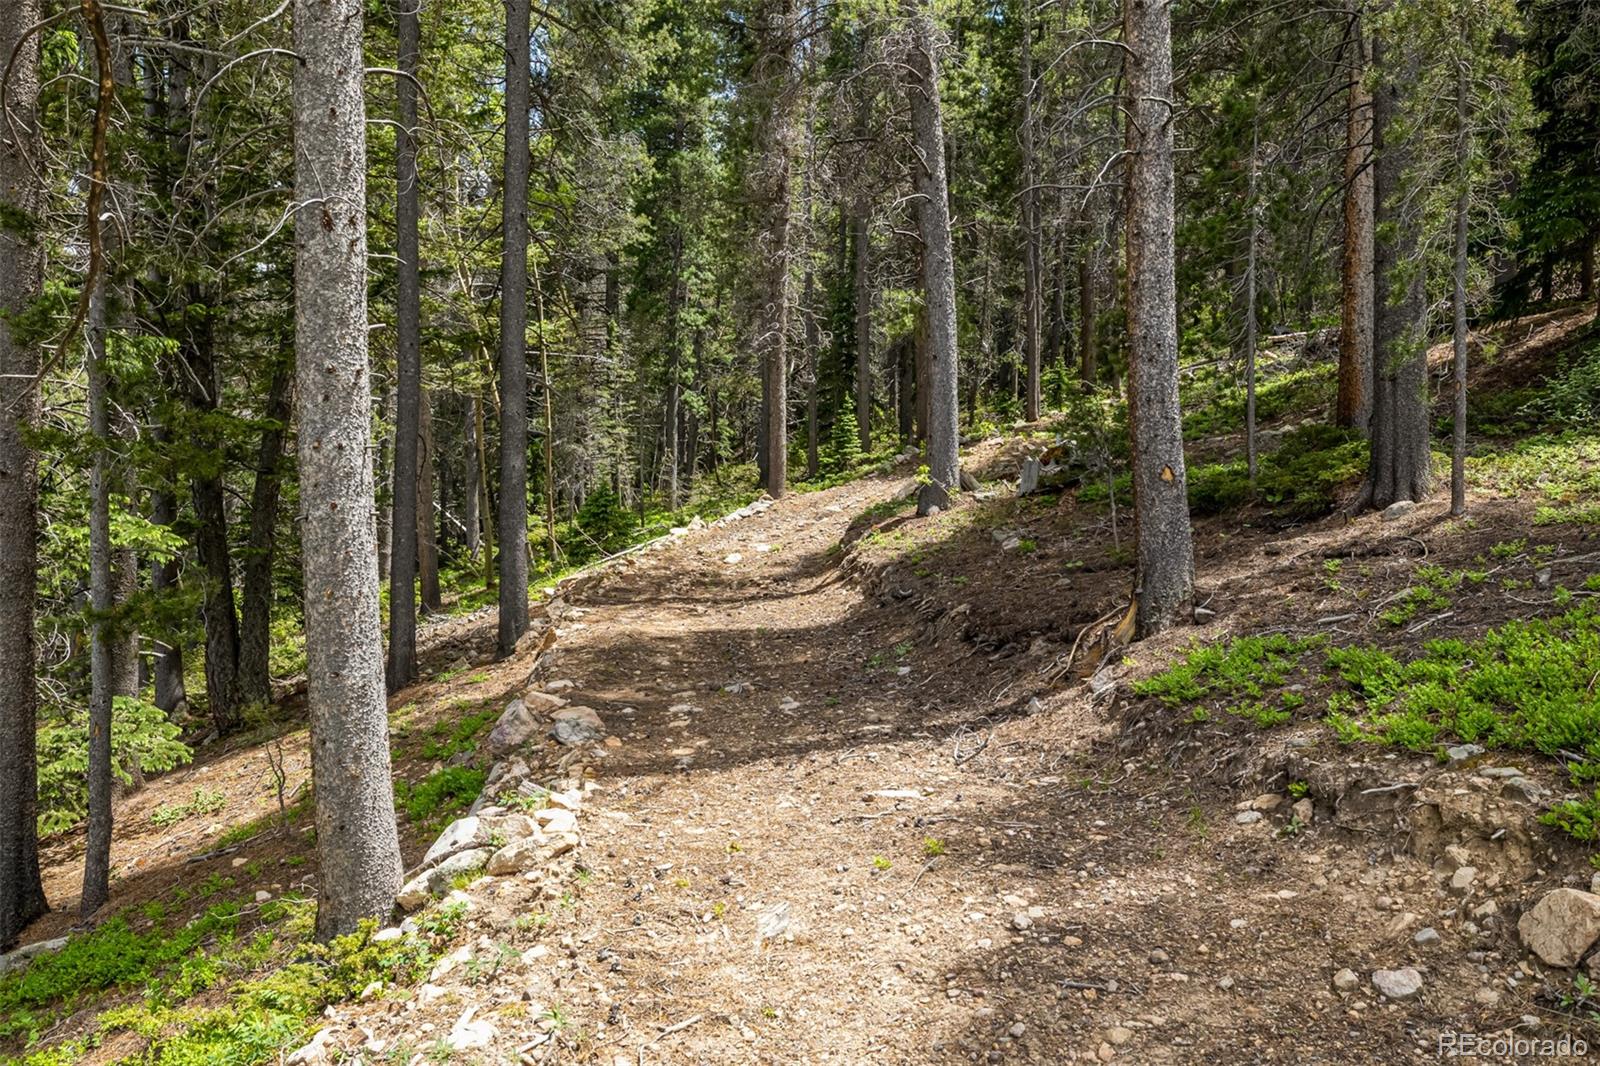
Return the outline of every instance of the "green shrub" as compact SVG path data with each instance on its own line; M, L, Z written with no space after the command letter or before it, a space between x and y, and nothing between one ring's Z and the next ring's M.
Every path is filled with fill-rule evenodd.
M65 719L38 730L38 830L43 834L63 831L79 824L87 814L87 777L88 722L85 708L72 708ZM192 751L177 739L181 731L158 707L139 699L119 696L113 700L112 746L114 775L125 784L132 784L134 767L147 774L167 771L192 759Z
M481 789L486 776L484 771L466 767L448 767L435 772L414 785L407 782L396 782L396 802L414 822L441 813L447 813L469 805Z

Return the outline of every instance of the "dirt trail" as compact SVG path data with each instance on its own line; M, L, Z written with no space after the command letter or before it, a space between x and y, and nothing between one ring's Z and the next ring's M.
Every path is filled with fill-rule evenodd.
M585 594L549 678L570 678L623 741L601 764L581 862L592 874L574 900L570 966L556 995L601 1062L1390 1062L1433 1058L1439 1032L1518 1026L1517 992L1496 976L1501 957L1458 931L1463 918L1426 865L1392 856L1398 842L1312 828L1293 836L1235 822L1236 797L1163 766L1109 762L1090 745L1105 727L1082 694L1053 695L1035 720L998 721L1026 664L922 646L917 617L898 603L878 604L841 573L839 543L854 516L907 484L880 478L781 501L759 517L693 534ZM1372 969L1416 965L1427 978L1419 1001L1382 1002L1367 981ZM1356 990L1336 993L1329 978L1346 965L1361 976ZM1438 926L1443 946L1415 944L1420 926ZM787 930L759 944L764 923L781 925Z

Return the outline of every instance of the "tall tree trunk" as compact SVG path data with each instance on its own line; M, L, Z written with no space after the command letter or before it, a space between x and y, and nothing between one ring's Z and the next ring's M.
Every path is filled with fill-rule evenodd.
M385 679L388 692L396 692L416 679L416 580L418 567L420 410L421 406L419 217L420 207L416 138L418 111L416 78L420 49L419 0L395 0L398 77L396 81L396 251L397 255L395 425L390 517L389 622Z
M251 501L247 546L241 566L241 607L238 681L241 701L246 704L264 705L271 702L270 663L274 557L287 434L293 406L294 366L286 359L274 366L268 392Z
M154 704L169 715L187 701L184 679L183 648L156 640L153 647ZM150 587L155 598L159 600L170 594L177 584L180 565L177 556L156 555L151 564ZM151 522L170 531L177 520L177 499L169 483L164 483L151 492ZM158 447L162 447L169 438L165 431L154 433Z
M896 422L899 440L903 443L913 443L917 438L915 399L916 343L915 334L903 336L894 342L894 370L896 385Z
M870 221L866 202L858 203L852 222L853 241L854 327L855 359L855 402L858 440L863 455L871 453L872 376L871 372L872 308Z
M1093 385L1098 377L1098 361L1096 327L1097 313L1095 295L1094 238L1091 233L1087 238L1078 263L1079 328L1078 347L1079 377L1084 384Z
M1373 122L1375 151L1374 192L1376 208L1374 350L1374 389L1369 434L1371 446L1368 479L1352 506L1384 508L1400 500L1421 500L1429 489L1429 465L1425 314L1425 273L1419 258L1419 221L1416 207L1408 203L1404 181L1412 159L1412 143L1396 134L1394 123L1402 112L1402 86L1414 85L1419 65L1412 45L1402 43L1399 57L1392 56L1389 42L1373 41L1373 61L1384 77L1373 97ZM1402 278L1405 286L1395 293Z
M1194 586L1193 544L1188 509L1178 379L1174 232L1173 102L1169 0L1124 0L1124 26L1128 167L1127 238L1129 381L1129 420L1136 545L1134 588L1135 635L1142 639L1182 621L1192 606Z
M950 506L952 493L959 488L959 425L955 283L938 64L933 18L923 0L902 0L901 9L911 27L902 75L911 113L913 157L910 162L917 199L916 210L922 247L922 273L927 377L919 377L918 391L927 395L927 454L928 480L919 491L917 513L924 516Z
M1252 143L1249 164L1247 207L1249 213L1248 236L1244 292L1244 339L1246 374L1246 444L1248 481L1253 489L1256 483L1258 459L1257 420L1257 354L1258 332L1257 305L1257 273L1260 211L1257 199L1259 132L1259 112L1252 125Z
M793 0L760 0L755 32L760 50L752 76L758 109L756 138L759 159L754 176L753 200L761 214L761 231L758 238L759 272L756 316L756 349L762 353L764 390L765 491L775 500L785 493L787 477L787 342L789 301L789 255L794 86Z
M819 472L819 407L819 373L820 333L815 306L816 296L816 283L815 270L808 256L803 285L806 375L806 452L807 456L806 475L808 480L815 479Z
M89 571L91 651L91 688L88 712L88 812L80 914L88 917L109 899L110 853L113 823L112 798L112 728L114 704L114 648L117 624L113 586L110 500L112 488L106 365L107 308L106 279L102 271L92 280L87 317L87 384L88 422L95 449L90 475L89 498Z
M434 488L438 483L436 463L437 443L433 427L432 394L422 389L418 410L418 456L416 506L417 567L420 603L423 613L437 613L443 608L439 577L438 518L445 508L435 506Z
M1033 0L1019 0L1022 11L1019 79L1021 96L1020 134L1022 155L1022 224L1024 239L1024 355L1026 371L1024 418L1030 422L1038 421L1041 411L1041 316L1042 312L1040 206L1036 175L1035 142L1033 123L1032 14Z
M497 649L502 658L510 656L528 627L527 405L527 258L528 240L527 201L530 164L528 121L531 90L529 68L529 0L507 0L506 53L506 123L502 214L503 246L502 253L500 327L500 474L498 527L500 588Z
M1459 183L1455 207L1453 283L1453 359L1454 399L1451 515L1458 516L1465 514L1465 462L1467 439L1467 394L1468 322L1467 316L1468 228L1470 197L1470 106L1466 59L1462 58L1458 63L1456 91L1456 179ZM1592 255L1592 243L1587 247Z
M0 259L0 543L6 546L0 553L0 949L10 944L32 920L48 911L40 877L37 842L36 715L37 711L36 658L38 458L29 440L41 410L38 339L19 325L41 292L43 271L42 224L43 192L36 179L41 141L35 120L39 89L39 38L21 39L40 19L39 0L14 0L0 26L0 52L11 64L6 116L0 117Z
M1344 235L1342 255L1341 320L1337 394L1335 420L1339 426L1365 429L1370 416L1373 369L1373 313L1374 194L1372 162L1372 98L1364 80L1367 68L1367 51L1360 20L1361 0L1348 0L1349 20L1350 87L1348 93L1344 166Z
M462 502L462 519L464 530L464 543L470 559L477 560L481 545L480 514L480 500L482 469L479 458L478 424L481 417L479 412L481 401L477 393L466 396L466 446L464 450L465 475Z
M298 57L293 86L295 145L295 325L307 674L320 886L315 935L322 941L350 932L363 918L389 916L400 884L401 863L394 811L376 561L372 552L374 503L367 340L365 138L363 101L362 6L360 0L294 0L294 47Z

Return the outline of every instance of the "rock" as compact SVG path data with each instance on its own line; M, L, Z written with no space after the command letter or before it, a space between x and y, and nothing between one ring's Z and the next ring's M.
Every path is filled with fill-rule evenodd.
M1107 1031L1106 1040L1114 1046L1123 1046L1130 1042L1134 1036L1133 1030L1118 1026Z
M1493 1007L1498 1005L1501 997L1498 991L1489 987L1481 987L1474 993L1473 1000L1481 1006Z
M527 742L537 735L539 724L522 699L513 699L507 706L486 739L487 748L494 754L502 755Z
M1456 764L1483 754L1485 749L1481 745L1467 743L1447 747L1445 753L1449 764Z
M484 835L480 818L473 816L467 816L452 822L438 837L425 854L421 864L424 869L430 867L454 851L471 845Z
M548 732L548 736L565 746L578 746L594 743L603 739L604 734L583 722L567 719L555 722Z
M402 930L398 927L390 926L376 931L371 938L371 943L386 943L399 940L404 935Z
M791 908L787 901L775 904L761 913L757 920L757 942L781 938L789 931L791 920Z
M544 831L553 834L575 832L577 827L577 820L575 814L570 810L558 807L548 807L538 811L535 816Z
M1580 959L1600 938L1600 896L1571 888L1559 888L1547 894L1532 908L1523 914L1518 924L1518 933L1524 945L1548 965L1565 968L1576 966Z
M25 967L39 956L59 951L67 945L68 937L64 936L52 939L40 941L25 945L7 954L0 955L0 975Z
M1313 801L1308 796L1295 802L1292 807L1292 817L1307 827L1313 823L1315 814Z
M558 679L547 682L544 686L545 693L555 693L569 691L576 687L576 683L569 679Z
M1360 985L1359 976L1352 970L1348 968L1342 968L1333 975L1332 984L1337 991L1344 993L1354 992Z
M1169 953L1162 949L1157 948L1150 951L1147 956L1148 961L1153 965L1164 965L1170 963L1171 959Z
M1456 869L1452 875L1449 884L1449 890L1453 895L1463 896L1469 893L1476 878L1477 869L1469 864Z
M487 861L485 869L487 873L496 876L504 876L523 872L534 868L541 864L543 858L545 841L542 837L531 837L513 842L494 852Z
M1383 521L1391 521L1408 515L1416 509L1416 502L1409 500L1400 500L1391 504L1383 511L1381 516Z
M1102 1041L1098 1046L1095 1053L1097 1059L1101 1062L1110 1062L1115 1058L1116 1054L1115 1050L1109 1042Z
M1033 924L1032 919L1024 912L1018 912L1012 916L1011 923L1014 929L1020 931L1024 931L1030 928Z
M451 1049L455 1051L479 1049L489 1046L497 1034L497 1029L487 1021L472 1019L477 1008L474 1006L467 1009L452 1028L446 1039Z
M742 561L742 554L737 552L733 552L724 557L723 563L730 565L737 564Z
M324 1029L316 1033L310 1041L289 1054L284 1061L286 1066L324 1066L332 1061L329 1044L333 1035L331 1029Z
M569 701L565 698L548 692L531 689L523 695L524 704L536 715L549 715L568 705Z
M1413 942L1419 946L1430 947L1438 945L1442 941L1440 935L1433 927L1423 927L1413 937Z
M1287 802L1284 796L1274 793L1260 794L1251 801L1251 809L1265 813L1275 812Z
M1263 817L1262 812L1255 810L1248 810L1237 813L1233 821L1240 825L1250 825L1262 821Z
M421 907L433 896L444 891L457 875L472 872L482 868L493 853L489 848L478 848L461 852L443 860L437 865L413 878L402 887L396 901L405 911L412 911Z
M550 792L547 798L549 806L565 809L575 813L581 809L583 798L581 790L575 788Z
M256 903L264 903L270 901L272 897L271 893L265 890L259 890L255 893L254 898Z
M594 709L584 706L569 706L551 714L552 725L548 735L564 745L573 746L596 742L604 738L606 731L603 721Z
M1391 1001L1405 1001L1416 998L1421 992L1424 983L1421 975L1415 968L1408 967L1396 970L1377 970L1372 975L1372 984L1379 993Z
M499 843L504 844L539 834L539 827L533 818L523 814L508 814L481 818L485 842L497 838Z

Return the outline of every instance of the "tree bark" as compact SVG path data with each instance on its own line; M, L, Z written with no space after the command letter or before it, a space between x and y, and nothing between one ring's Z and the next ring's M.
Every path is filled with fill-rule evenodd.
M506 120L502 216L503 236L500 320L500 481L498 507L499 579L498 655L509 657L528 628L527 399L527 259L528 239L527 200L530 165L528 119L530 100L529 45L529 0L507 0L506 53Z
M153 649L154 704L169 715L187 701L185 686L182 648L156 640ZM159 600L168 595L177 584L180 564L176 555L171 557L157 556L151 564L150 584L153 595ZM177 499L169 483L164 483L151 492L151 522L171 530L177 519ZM159 446L169 438L165 431L154 431Z
M1368 55L1360 20L1361 0L1348 0L1350 27L1350 87L1348 93L1344 171L1344 235L1341 265L1341 325L1335 422L1347 428L1365 428L1370 417L1373 369L1374 286L1373 275L1374 233L1374 194L1372 162L1372 97L1365 83Z
M871 354L872 328L871 243L868 210L865 202L859 202L852 220L855 366L855 400L858 441L863 455L870 454L872 446L871 435L872 393Z
M1169 0L1124 0L1124 27L1128 161L1127 244L1128 270L1129 419L1135 522L1136 566L1134 581L1135 636L1141 639L1180 623L1192 607L1194 584L1193 547L1187 500L1178 378L1174 230L1173 103Z
M1097 317L1093 252L1093 234L1087 237L1078 264L1079 328L1078 347L1079 378L1086 385L1093 385L1098 377L1098 358L1095 325Z
M1390 57L1391 45L1378 39L1373 44L1373 62L1384 75L1373 100L1375 231L1374 389L1369 434L1371 447L1368 479L1353 504L1353 510L1369 505L1381 509L1401 500L1421 500L1429 490L1429 465L1425 317L1425 274L1419 253L1419 221L1416 207L1408 204L1404 183L1412 158L1412 143L1394 135L1394 122L1402 113L1402 86L1414 85L1419 64L1411 45L1401 44L1399 57Z
M462 520L464 528L464 543L470 559L477 560L482 541L480 526L480 499L482 476L482 467L479 461L480 399L475 392L466 397L466 446L464 450L465 480L462 502Z
M419 224L420 212L416 138L418 103L415 80L420 51L419 0L394 0L397 38L396 121L396 252L397 258L395 424L390 516L389 619L385 681L388 692L396 692L416 679L416 580L418 567L420 514L418 505L421 389Z
M948 507L960 481L955 283L938 59L933 18L923 0L902 0L901 8L910 28L902 75L911 113L913 157L910 161L921 245L926 377L918 376L918 396L926 394L928 479L918 493L917 514L923 516Z
M1244 301L1244 338L1246 373L1246 432L1247 476L1252 489L1256 485L1258 458L1257 421L1257 354L1258 332L1257 305L1257 271L1260 213L1257 197L1259 134L1259 113L1253 122L1251 152L1249 163L1247 207L1249 214Z
M789 290L790 190L791 183L795 68L793 58L793 9L791 0L760 0L755 29L759 51L752 76L758 110L755 134L758 154L752 199L761 215L758 242L759 271L754 345L762 353L764 392L765 492L775 500L785 493L787 477L787 346Z
M41 413L39 341L20 323L42 291L43 267L40 220L44 197L35 176L40 157L40 139L35 120L39 91L39 37L23 42L20 36L40 20L39 0L14 0L0 26L0 51L11 63L5 116L0 116L0 285L0 543L6 547L0 553L0 948L10 945L32 920L48 911L40 877L37 842L36 716L37 712L36 661L38 457L28 438Z
M278 516L284 470L285 446L293 405L294 366L286 359L274 367L263 414L264 420L252 493L246 549L241 565L241 597L238 683L241 701L247 705L264 705L271 702L270 665L273 574Z
M1035 140L1033 125L1032 14L1033 0L1019 0L1022 11L1019 79L1021 100L1020 131L1022 158L1022 224L1024 239L1024 290L1023 309L1024 357L1026 371L1024 417L1027 422L1038 421L1041 410L1041 316L1042 312L1041 283L1040 203L1036 175Z
M111 739L114 704L114 649L116 626L112 568L110 501L112 485L106 366L107 298L105 274L102 270L92 279L86 323L88 424L95 450L89 477L89 573L91 652L91 687L88 710L88 755L87 764L88 810L80 915L86 917L100 908L109 898L110 852L113 825Z
M295 141L295 315L307 674L320 884L315 934L323 941L351 931L362 918L389 916L400 884L401 862L394 813L376 560L370 548L375 534L367 340L365 138L363 101L362 6L359 0L294 0L294 48L299 58L293 85Z
M439 612L443 607L439 576L438 515L444 508L435 506L434 488L438 483L435 458L437 449L432 413L432 394L422 389L419 399L418 412L418 461L415 517L417 532L417 568L420 604L424 615Z
M1467 441L1467 403L1468 321L1467 315L1468 229L1470 198L1470 106L1466 59L1458 60L1456 95L1456 179L1459 183L1455 205L1453 283L1453 353L1454 407L1452 453L1452 490L1451 515L1464 515L1466 502L1465 461Z

